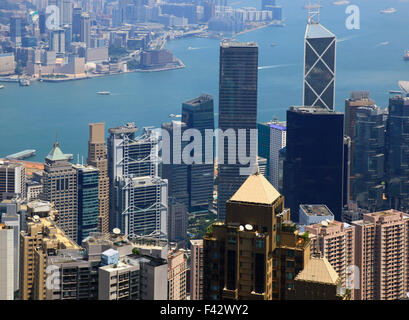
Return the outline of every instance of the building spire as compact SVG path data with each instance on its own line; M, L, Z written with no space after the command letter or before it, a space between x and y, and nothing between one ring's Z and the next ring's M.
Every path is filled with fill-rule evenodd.
M308 24L319 24L320 22L320 10L321 6L320 4L320 0L318 0L318 3L316 4L311 4L311 1L307 6L306 4L306 8L308 9Z

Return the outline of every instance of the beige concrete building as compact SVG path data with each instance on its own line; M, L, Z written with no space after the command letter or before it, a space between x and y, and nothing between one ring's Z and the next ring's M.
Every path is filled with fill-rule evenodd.
M403 298L409 290L408 283L408 270L409 266L408 262L409 234L409 215L399 211L391 209L386 211L371 213L363 215L363 220L355 221L351 224L356 227L356 256L355 260L359 270L359 288L355 290L356 298L360 300L391 300Z
M127 257L123 257L117 264L104 266L99 268L98 283L98 300L140 300L140 265L138 260Z
M186 280L187 262L183 248L178 250L172 251L168 254L168 300L186 300L187 296Z
M51 203L40 201L35 201L27 205L27 231L21 231L20 236L20 289L19 296L20 300L42 300L46 298L46 261L47 255L51 254L57 250L64 249L80 249L80 247L72 240L56 225L56 221L58 214Z
M0 201L3 199L10 199L16 197L23 199L26 197L26 170L24 164L20 163L5 161L0 161Z
M196 240L190 240L191 259L190 266L190 300L203 300L203 281L204 273L203 275L204 270L203 259L203 239Z
M45 159L44 167L43 190L43 199L50 202L54 203L55 207L59 214L58 226L70 237L75 241L77 241L78 235L78 203L77 190L78 186L77 181L77 173L73 166L68 160L68 156L63 153L57 140L54 144L52 149Z
M99 203L99 209L98 230L106 234L109 230L109 188L108 165L105 137L105 123L91 123L89 126L89 131L90 139L88 145L88 155L87 164L95 167L99 169L98 197Z
M320 223L305 227L305 231L309 231L309 234L313 235L311 247L312 252L321 253L328 261L334 269L337 274L341 277L343 286L346 286L347 270L348 266L352 266L355 265L355 227L348 224L336 221L324 221Z
M15 61L14 54L12 53L2 53L4 54L0 54L0 75L10 75L15 73Z

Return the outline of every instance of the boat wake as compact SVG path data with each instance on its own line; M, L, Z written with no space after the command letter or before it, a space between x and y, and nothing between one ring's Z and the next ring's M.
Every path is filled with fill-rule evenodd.
M273 69L283 67L293 66L295 64L279 64L281 65L276 65L262 66L258 67L258 70L271 69Z
M336 43L337 41L337 43L341 43L352 39L360 37L361 36L356 35L355 36L351 36L337 39Z

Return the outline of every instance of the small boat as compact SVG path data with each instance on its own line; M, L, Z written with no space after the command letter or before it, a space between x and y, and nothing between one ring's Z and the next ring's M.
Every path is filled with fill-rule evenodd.
M19 82L20 86L30 86L30 81L27 79L20 79Z
M334 1L333 4L336 5L340 6L343 5L347 5L351 2L346 0L344 1Z
M405 61L409 61L409 50L406 50L404 54L403 58Z
M99 95L111 95L111 92L107 91L101 91L96 93Z
M380 13L383 14L388 14L395 13L396 11L396 9L394 8L386 8L388 9L381 10Z
M272 47L277 46L277 43L273 42L271 44Z
M0 85L0 89L3 89L4 87L4 85Z
M389 42L387 41L383 42L380 43L381 46L385 46L389 44Z

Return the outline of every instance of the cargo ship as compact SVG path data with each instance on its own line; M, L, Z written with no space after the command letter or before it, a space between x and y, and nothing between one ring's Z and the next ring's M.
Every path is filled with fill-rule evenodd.
M409 50L406 50L404 54L403 58L405 61L409 61Z
M36 151L37 150L29 149L28 150L24 150L20 152L16 153L6 156L6 159L9 160L19 160L31 157L35 155Z

